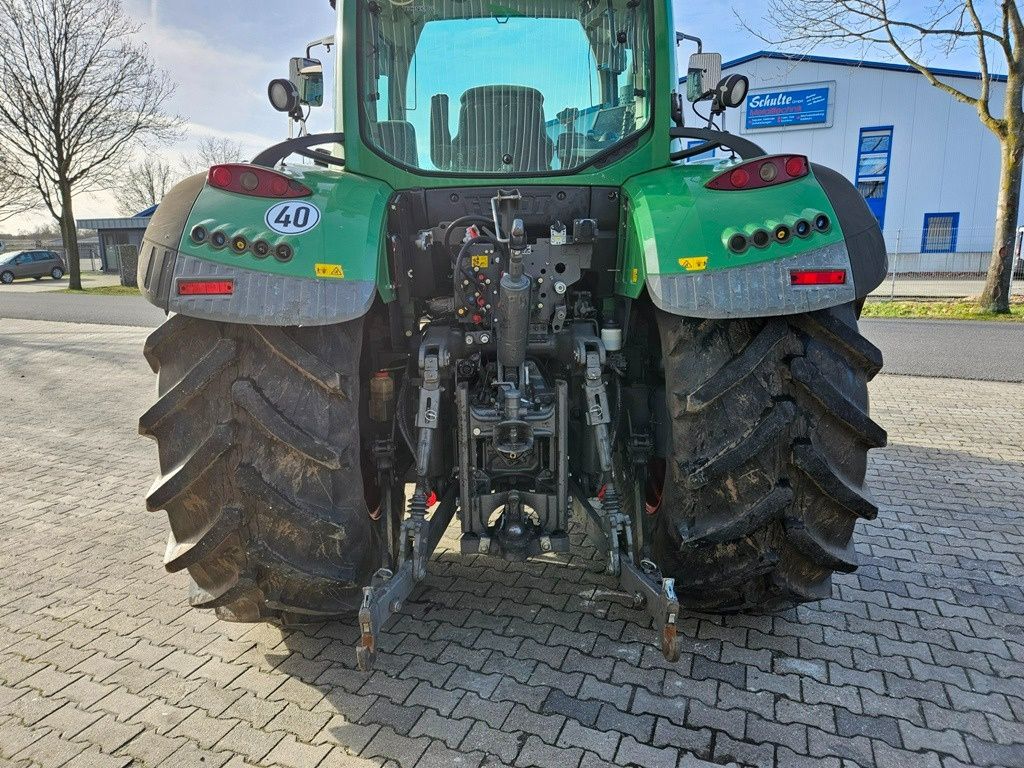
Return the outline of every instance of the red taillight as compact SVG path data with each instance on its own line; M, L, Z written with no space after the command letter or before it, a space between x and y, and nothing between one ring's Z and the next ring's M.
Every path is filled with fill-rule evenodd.
M216 188L245 195L272 198L295 198L311 196L312 192L308 187L280 173L257 166L242 164L224 164L211 167L208 174L208 183Z
M179 282L177 291L179 296L208 296L233 295L233 280L184 280Z
M744 168L737 168L730 173L729 180L731 185L735 188L742 188L748 186L750 179L749 173Z
M785 161L785 170L787 174L794 178L798 178L807 174L807 159L802 156L792 156Z
M846 283L846 269L836 269L834 270L793 270L790 272L791 280L791 285L798 286L841 285Z
M791 155L767 156L750 161L730 169L708 181L705 186L709 189L724 191L751 190L777 185L807 176L809 172L808 160L805 156Z
M224 166L212 167L209 172L209 182L214 186L222 188L228 188L231 184L233 175L230 169Z

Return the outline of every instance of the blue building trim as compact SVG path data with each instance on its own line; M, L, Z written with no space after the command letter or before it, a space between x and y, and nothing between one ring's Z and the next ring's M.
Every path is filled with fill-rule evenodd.
M777 51L762 50L733 60L723 64L723 71L759 59L770 59L787 61L816 63L867 69L873 69L917 74L921 74L910 65L807 54L796 54ZM978 72L973 71L938 68L929 70L939 77L949 77L976 80L983 80L982 75ZM990 74L990 82L1007 82L1007 76L998 74ZM686 81L681 77L680 82Z
M934 212L936 213L925 213L922 231L921 253L954 253L957 249L957 239L959 224L960 212ZM948 248L940 247L928 247L928 233L929 225L932 220L938 218L951 219L951 229L950 244Z

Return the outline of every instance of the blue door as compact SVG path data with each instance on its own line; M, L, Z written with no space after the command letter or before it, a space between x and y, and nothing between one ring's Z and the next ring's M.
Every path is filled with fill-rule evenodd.
M858 149L856 181L858 189L867 202L868 206L878 221L880 226L884 228L884 222L893 134L893 126L861 128Z

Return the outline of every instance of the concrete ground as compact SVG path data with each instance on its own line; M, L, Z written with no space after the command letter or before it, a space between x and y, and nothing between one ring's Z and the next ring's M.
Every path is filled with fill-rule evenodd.
M4 320L0 330L0 765L89 766L404 766L693 766L702 764L931 767L1024 766L1024 385L882 375L872 384L873 416L889 430L890 445L872 454L869 475L882 512L859 530L860 571L837 577L832 599L773 616L682 616L680 662L664 662L645 617L626 607L585 549L568 561L514 565L440 552L426 584L387 633L377 672L354 671L355 625L337 622L302 631L224 623L186 606L185 575L164 573L161 562L166 534L163 513L146 513L142 499L155 469L155 446L136 434L136 417L149 403L154 381L140 354L145 329Z

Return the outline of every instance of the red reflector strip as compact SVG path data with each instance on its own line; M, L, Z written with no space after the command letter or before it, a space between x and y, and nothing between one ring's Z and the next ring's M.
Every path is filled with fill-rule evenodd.
M233 280L217 280L213 281L195 280L188 281L180 281L178 284L178 295L183 296L200 296L233 295Z
M791 270L791 285L798 286L837 285L841 285L846 283L846 269L837 269L835 270Z

